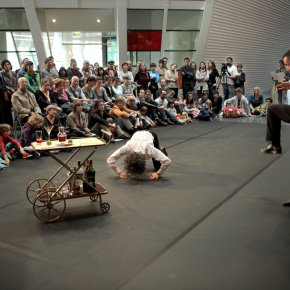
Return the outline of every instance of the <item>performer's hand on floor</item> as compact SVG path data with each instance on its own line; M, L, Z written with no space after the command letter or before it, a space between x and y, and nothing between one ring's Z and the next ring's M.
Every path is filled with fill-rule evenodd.
M288 90L290 89L290 82L283 82L281 83L276 86L278 89L279 90L283 90L284 93Z
M120 172L122 173L119 174L119 177L123 179L127 179L130 175L125 173Z
M158 179L160 176L161 175L157 172L155 173L150 173L149 175L150 179L155 180L153 179Z

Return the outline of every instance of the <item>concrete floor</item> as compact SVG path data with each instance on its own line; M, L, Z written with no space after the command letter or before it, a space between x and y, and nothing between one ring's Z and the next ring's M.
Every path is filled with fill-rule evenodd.
M282 125L282 140L283 154L274 156L260 154L259 150L267 145L265 141L266 119L262 117L252 118L226 119L203 122L196 120L188 125L153 129L159 136L161 145L166 145L172 164L161 179L154 181L148 180L148 174L154 167L148 162L146 174L126 180L119 179L107 166L106 159L115 150L123 145L124 141L98 149L93 158L97 180L110 192L102 198L112 206L108 214L102 214L97 203L85 198L67 201L67 208L63 217L56 222L47 224L37 219L25 195L27 184L37 177L49 177L59 165L49 157L43 157L39 160L15 160L8 169L0 172L1 192L0 217L0 273L1 289L121 289L131 290L150 289L156 290L219 289L288 289L288 278L290 270L290 210L280 205L290 197L288 179L290 152L290 127ZM89 150L84 148L71 164L88 154ZM70 155L64 152L57 155L64 160Z

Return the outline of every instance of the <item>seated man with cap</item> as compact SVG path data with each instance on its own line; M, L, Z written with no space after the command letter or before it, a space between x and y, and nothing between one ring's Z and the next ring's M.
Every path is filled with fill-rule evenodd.
M110 60L109 62L108 60L108 67L104 72L105 77L107 75L113 77L118 77L118 73L117 72L114 68L114 60Z

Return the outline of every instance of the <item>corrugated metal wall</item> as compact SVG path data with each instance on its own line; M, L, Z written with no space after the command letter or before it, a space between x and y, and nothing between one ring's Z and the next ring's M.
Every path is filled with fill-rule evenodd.
M290 49L290 0L245 0L241 1L235 0L216 0L214 5L210 26L206 47L204 54L204 61L208 62L210 60L214 60L220 72L221 63L226 62L226 57L232 57L236 66L239 62L243 64L243 70L246 74L246 81L245 85L247 97L257 85L263 93L271 91L273 84L269 72L278 69L278 63L284 53Z

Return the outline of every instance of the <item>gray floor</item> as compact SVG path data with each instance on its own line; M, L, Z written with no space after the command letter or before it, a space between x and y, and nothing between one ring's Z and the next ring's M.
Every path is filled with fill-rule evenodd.
M290 153L290 126L282 126L282 140L283 154L274 156L260 154L259 149L265 147L266 118L223 119L207 122L195 121L186 126L172 126L168 128L155 128L161 143L167 147L172 164L162 178L156 181L149 180L147 175L153 167L149 161L146 175L125 180L120 179L106 166L106 158L124 143L117 143L98 149L93 158L98 181L109 190L109 194L104 197L104 201L110 203L111 209L108 214L102 214L97 203L93 203L87 198L68 201L65 215L58 222L47 224L42 222L35 217L30 203L26 200L25 193L28 183L35 178L50 176L55 170L58 164L49 157L44 157L39 160L15 160L9 168L0 172L1 190L0 221L0 271L1 289L137 289L177 289L288 289L290 266L290 209L281 206L282 202L290 197L288 178ZM58 155L64 160L70 154L64 152ZM89 152L86 148L79 156L83 157Z

